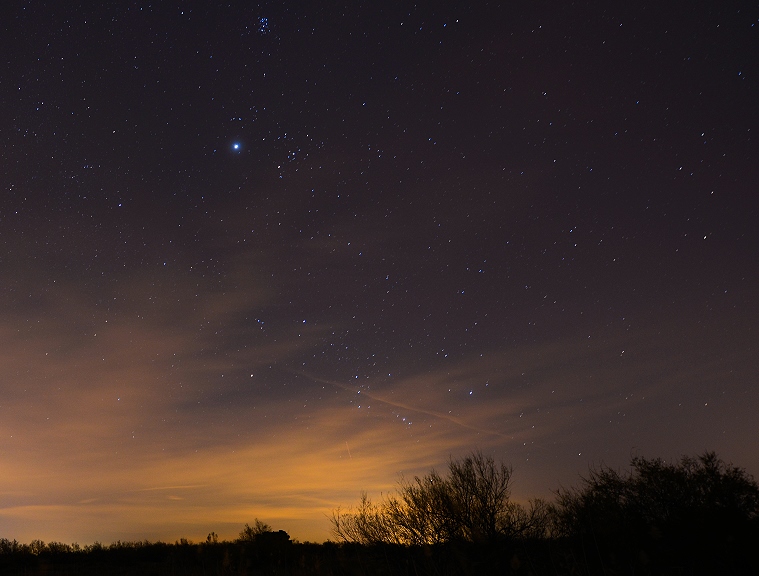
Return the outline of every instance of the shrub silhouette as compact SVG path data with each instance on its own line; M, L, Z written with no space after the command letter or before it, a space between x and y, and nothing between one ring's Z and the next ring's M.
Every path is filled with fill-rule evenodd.
M272 532L272 527L257 518L256 518L252 527L247 522L239 535L238 541L244 542L248 541L256 541L263 535Z

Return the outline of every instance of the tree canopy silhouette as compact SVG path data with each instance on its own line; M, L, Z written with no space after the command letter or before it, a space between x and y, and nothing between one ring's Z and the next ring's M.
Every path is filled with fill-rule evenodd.
M576 540L595 552L590 556L600 563L614 561L628 566L665 565L682 567L687 562L689 572L693 572L695 565L707 566L709 562L717 564L711 567L719 572L746 550L744 539L756 537L759 520L759 486L748 473L719 459L714 452L707 452L697 458L683 457L679 462L667 463L660 459L632 458L630 472L624 473L605 467L591 469L579 488L559 489L553 512L553 527L557 536Z

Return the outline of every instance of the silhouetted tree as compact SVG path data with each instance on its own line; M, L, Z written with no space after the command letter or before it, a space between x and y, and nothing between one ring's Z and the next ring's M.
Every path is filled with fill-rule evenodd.
M459 461L450 460L448 477L442 477L434 470L422 477L414 477L413 481L401 480L395 494L386 496L380 504L375 504L364 494L357 508L344 511L339 508L333 512L332 521L333 534L342 541L367 544L384 543L423 545L457 541L488 542L509 538L544 536L548 520L548 507L542 500L533 500L527 508L510 501L512 468L476 452Z

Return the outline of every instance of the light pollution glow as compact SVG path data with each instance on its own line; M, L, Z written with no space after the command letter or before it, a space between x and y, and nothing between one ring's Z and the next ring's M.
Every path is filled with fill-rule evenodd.
M301 540L327 540L331 510L355 503L363 489L375 498L393 489L398 478L444 467L447 460L478 448L515 466L515 499L551 495L551 490L573 481L591 460L623 465L631 453L611 449L624 444L647 455L675 457L700 444L750 467L750 445L735 441L740 429L749 434L750 422L739 423L716 445L693 416L726 418L717 398L712 407L684 406L681 411L660 402L660 391L707 387L713 382L739 382L751 377L730 367L751 365L730 344L702 331L692 334L693 346L703 348L706 338L715 349L711 362L698 364L674 351L689 342L672 342L667 327L654 323L644 332L606 331L578 345L575 337L476 354L433 371L344 383L311 373L307 364L295 369L292 361L320 337L320 329L297 325L275 343L228 351L223 357L203 352L214 347L215 330L201 331L198 326L235 326L253 297L270 305L272 296L243 278L242 263L237 271L238 291L224 292L197 285L192 292L175 285L169 294L147 288L156 278L134 278L120 282L107 311L93 303L74 281L58 281L26 316L6 316L0 328L0 355L6 392L1 401L0 533L11 538L86 542L137 539L203 539L211 530L228 539L257 517ZM174 303L195 298L195 315L180 314ZM287 395L269 388L271 381L299 384Z

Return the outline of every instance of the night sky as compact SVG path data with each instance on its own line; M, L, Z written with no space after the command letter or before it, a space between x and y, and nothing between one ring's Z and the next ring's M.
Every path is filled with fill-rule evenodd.
M325 541L332 509L357 502L363 489L376 499L398 482L478 449L514 466L514 500L543 495L576 482L591 464L625 467L634 455L672 459L709 450L759 476L759 8L752 2L338 2L9 2L0 13L0 537L75 542L232 537L257 517L301 540Z

